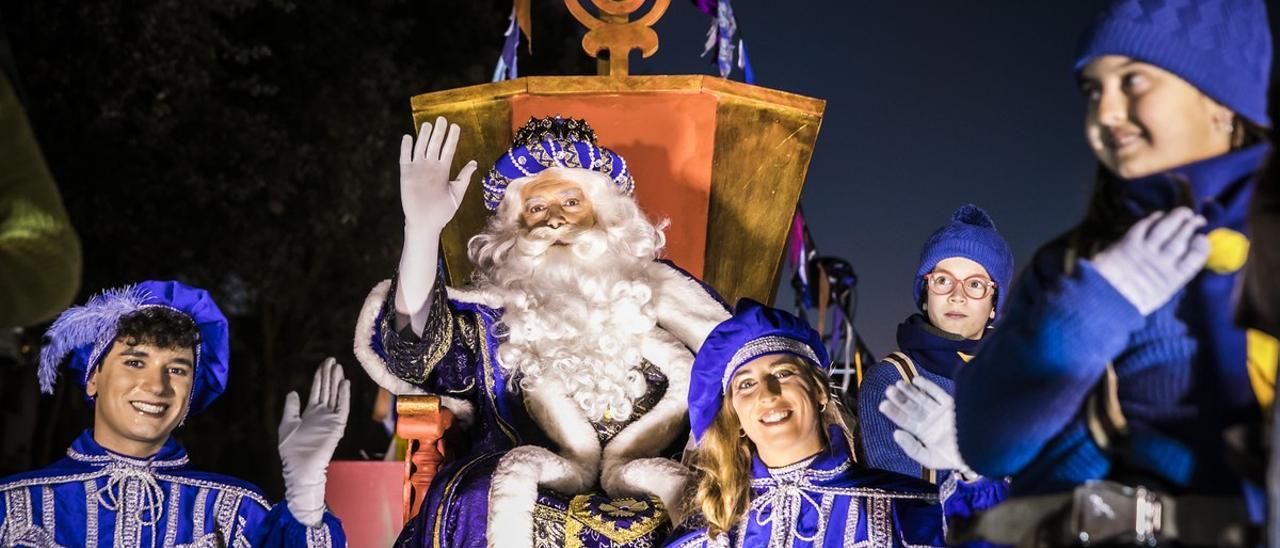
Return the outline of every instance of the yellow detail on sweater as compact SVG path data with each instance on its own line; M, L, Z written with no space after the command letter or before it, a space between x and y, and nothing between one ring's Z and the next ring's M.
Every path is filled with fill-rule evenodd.
M1210 251L1204 268L1219 274L1229 274L1241 270L1246 260L1250 244L1248 239L1238 231L1223 227L1212 230L1207 235L1210 246Z
M967 354L966 354L962 352L957 352L958 356L962 359L962 361L966 363L970 362L973 358L975 356Z
M1271 406L1275 398L1275 393L1277 366L1280 355L1280 343L1274 338L1260 331L1249 329L1246 335L1246 349L1248 375L1257 400L1264 410Z

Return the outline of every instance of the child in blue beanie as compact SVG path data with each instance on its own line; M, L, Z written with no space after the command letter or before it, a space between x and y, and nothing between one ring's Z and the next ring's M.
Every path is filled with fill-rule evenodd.
M898 350L868 368L857 392L860 440L869 466L918 477L942 485L942 493L962 495L943 498L949 517L968 516L973 510L989 508L1005 498L1007 489L1004 479L984 479L967 467L957 448L953 399L955 375L977 351L977 347L997 317L1013 273L1013 256L988 213L969 203L955 211L948 223L936 230L924 244L912 286L912 298L922 312L912 314L897 327ZM967 487L956 490L957 482Z
M970 204L958 208L947 224L936 230L923 246L912 286L912 298L920 312L911 315L899 325L897 331L898 351L868 368L858 391L858 416L862 434L861 440L869 466L923 478L936 483L945 478L949 470L962 468L962 462L955 462L941 470L921 466L895 439L895 425L880 410L888 389L900 381L911 382L914 377L922 377L951 395L954 390L953 379L957 371L974 355L978 344L996 317L1002 300L1001 295L1011 281L1013 268L1012 254L990 217L980 208Z
M1085 136L1100 163L1098 183L1083 222L1039 250L1008 297L1007 312L980 352L956 377L956 412L960 451L971 468L990 476L1011 476L1014 495L1064 491L1091 480L1110 479L1167 493L1241 496L1241 478L1227 462L1223 431L1236 426L1257 426L1274 395L1275 338L1233 326L1231 294L1249 247L1244 215L1263 159L1268 155L1266 97L1272 50L1265 8L1261 0L1119 0L1111 3L1084 37L1075 70L1087 102Z

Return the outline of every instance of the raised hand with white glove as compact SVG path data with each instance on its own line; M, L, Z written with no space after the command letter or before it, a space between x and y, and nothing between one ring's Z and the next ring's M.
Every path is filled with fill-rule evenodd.
M438 233L456 214L477 165L474 160L463 166L456 179L450 179L450 172L461 131L458 125L448 123L444 117L438 117L433 127L429 122L422 125L416 140L410 135L403 135L400 153L400 191L406 226L419 226Z
M956 470L964 479L972 479L979 476L965 464L960 455L956 433L954 399L943 388L921 376L916 376L910 383L899 381L886 389L886 399L879 404L878 410L899 428L893 435L895 441L907 455L925 467L937 470Z
M278 430L278 450L282 461L287 505L294 518L305 525L315 527L321 524L325 509L324 499L327 467L344 432L349 412L350 384L344 377L342 366L333 358L327 358L316 371L306 407L301 410L298 392L290 392L287 396Z
M449 177L461 130L457 124L450 125L444 117L438 117L433 127L429 122L422 125L416 141L412 135L403 135L400 153L400 192L405 221L405 238L399 268L398 288L395 297L397 331L411 324L415 333L422 333L431 303L432 287L436 279L439 239L444 227L457 213L477 165L473 160L464 165L454 180Z
M1199 272L1207 259L1210 248L1207 237L1195 232L1206 224L1206 220L1185 207L1179 207L1167 213L1158 211L1135 223L1122 238L1096 254L1090 261L1099 274L1105 279L1145 317L1165 304Z

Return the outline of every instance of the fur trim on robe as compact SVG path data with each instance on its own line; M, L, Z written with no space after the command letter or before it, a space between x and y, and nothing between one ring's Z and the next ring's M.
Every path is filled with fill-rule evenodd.
M368 295L357 319L353 351L359 363L374 382L394 395L421 395L429 393L422 389L397 377L391 373L383 358L374 351L372 343L376 330L377 319L387 298L391 284L390 280L384 280L375 286ZM470 427L474 418L474 409L471 403L462 399L445 395L438 395L442 404L453 413L456 421L463 428Z

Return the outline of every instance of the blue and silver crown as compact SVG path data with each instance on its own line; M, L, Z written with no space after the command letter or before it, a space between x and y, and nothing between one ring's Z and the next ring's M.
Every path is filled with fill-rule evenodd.
M554 167L587 169L606 175L621 192L629 196L633 194L635 184L624 159L615 152L597 145L596 134L585 120L556 117L531 118L516 134L512 147L498 159L483 181L485 207L491 211L496 211L511 181L535 175L543 170Z

